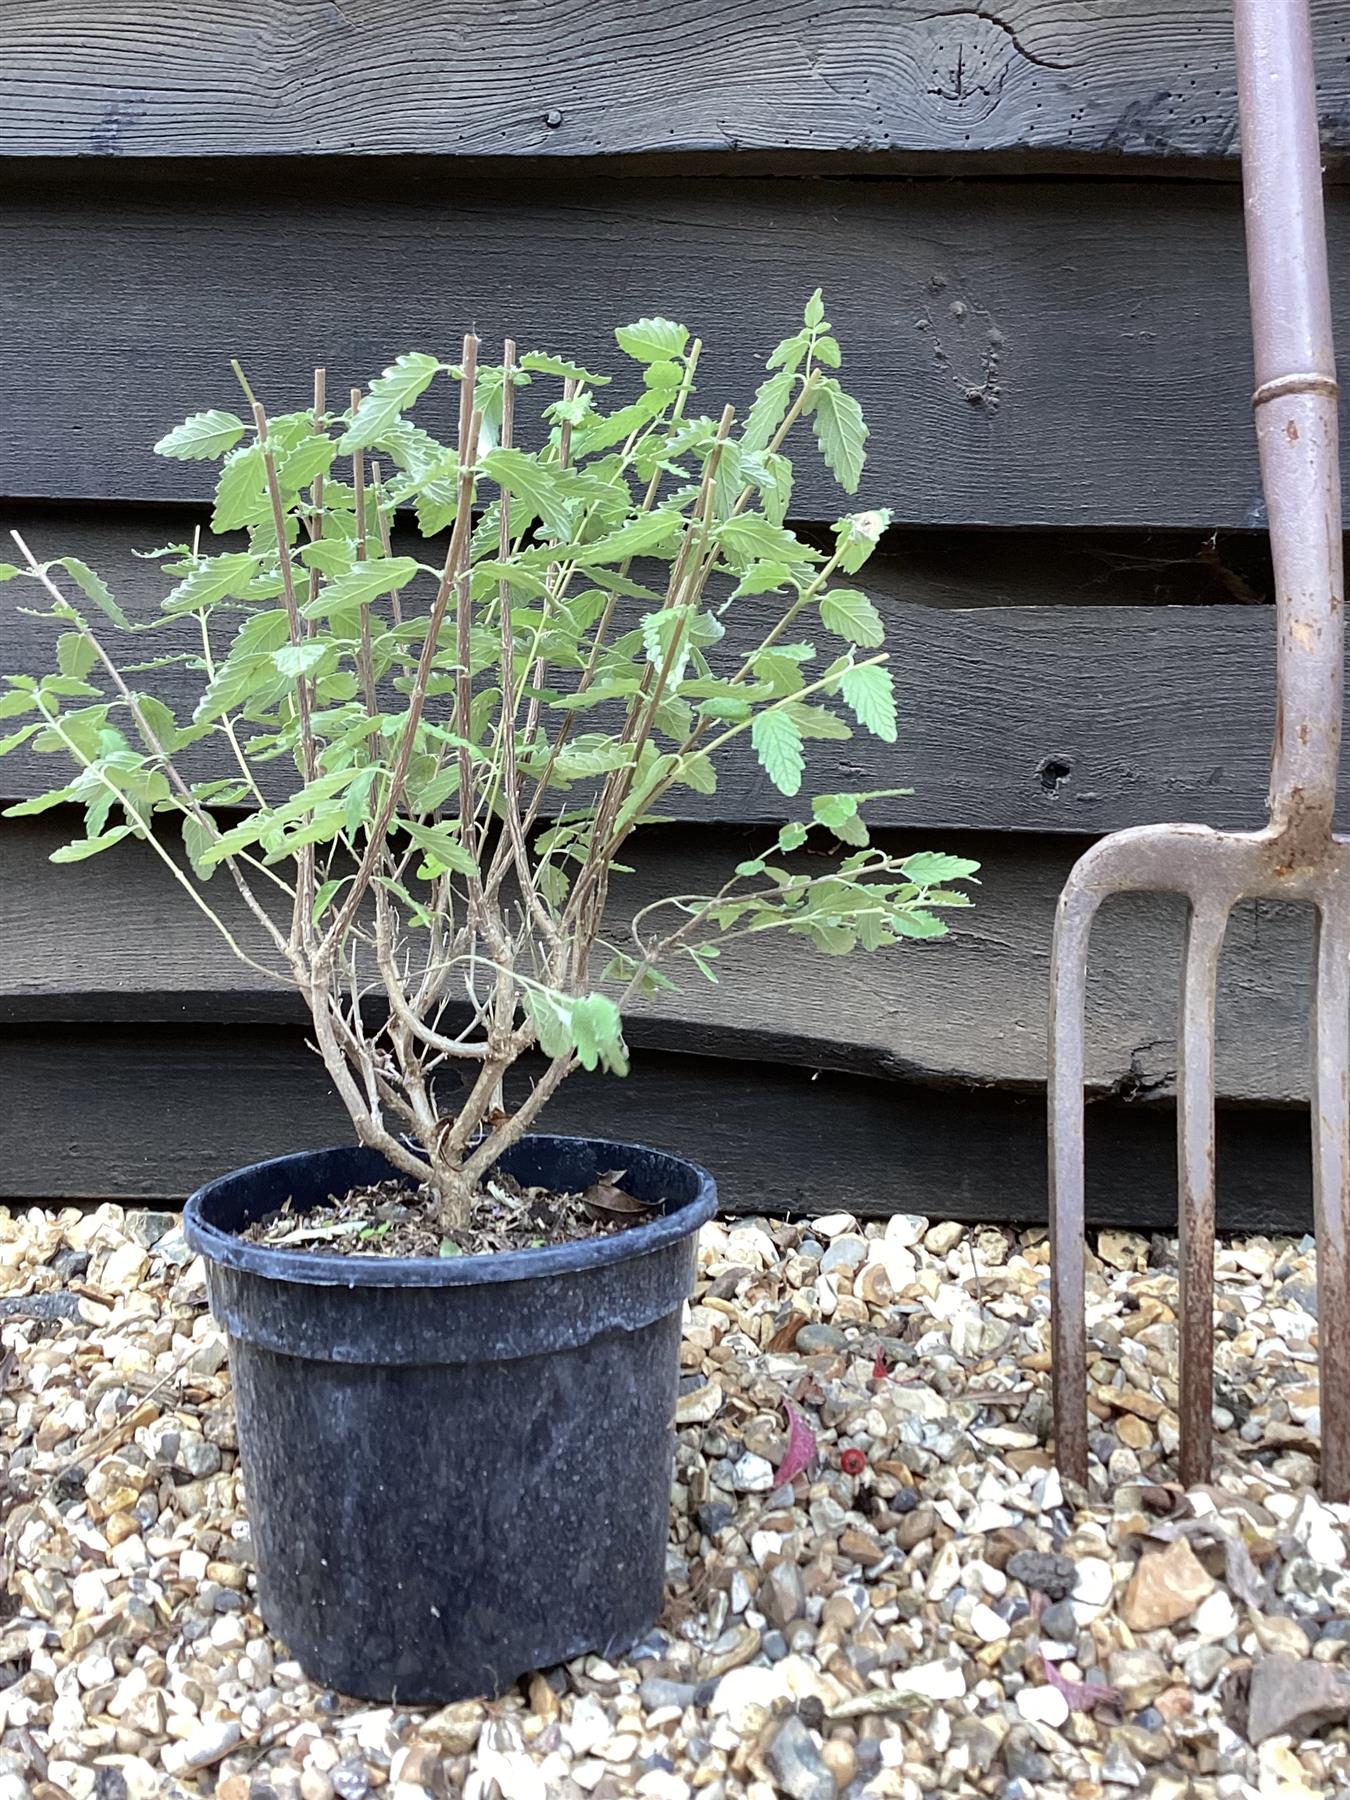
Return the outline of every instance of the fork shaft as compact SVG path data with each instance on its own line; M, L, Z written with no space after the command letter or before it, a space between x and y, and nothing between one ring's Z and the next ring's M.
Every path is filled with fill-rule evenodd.
M1213 1391L1213 1315L1215 1216L1215 1002L1218 968L1227 922L1227 906L1201 902L1189 915L1184 951L1178 1053L1178 1140L1180 1301L1180 1477L1185 1488L1207 1480L1210 1474Z
M1276 580L1278 698L1270 793L1271 822L1297 842L1325 840L1334 811L1342 717L1343 595L1335 365L1323 212L1315 82L1307 0L1235 0L1239 106L1256 384L1256 424Z
M1350 920L1345 899L1319 913L1317 935L1312 1110L1317 1269L1323 1495L1332 1502L1350 1500L1350 1257L1347 1252L1347 1184L1350 1179Z
M1052 948L1048 1088L1049 1112L1049 1220L1052 1296L1052 1379L1057 1464L1063 1474L1084 1486L1088 1477L1086 1330L1084 1278L1084 1016L1087 955L1092 921L1099 901L1094 891L1075 886L1073 875L1058 904Z

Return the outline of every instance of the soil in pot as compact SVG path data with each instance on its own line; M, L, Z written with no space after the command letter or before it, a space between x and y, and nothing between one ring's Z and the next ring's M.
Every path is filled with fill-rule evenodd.
M290 1195L280 1210L251 1224L240 1235L249 1243L316 1254L442 1257L534 1249L610 1236L656 1216L660 1208L631 1194L622 1185L626 1170L603 1170L585 1190L560 1191L543 1186L522 1184L506 1170L493 1171L480 1186L469 1222L448 1235L437 1219L434 1191L395 1179L366 1185L311 1205L298 1205Z

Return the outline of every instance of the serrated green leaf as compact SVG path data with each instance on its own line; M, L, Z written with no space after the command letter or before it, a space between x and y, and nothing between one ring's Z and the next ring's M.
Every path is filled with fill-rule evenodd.
M946 922L924 911L900 910L893 914L890 920L891 926L899 935L919 939L928 939L945 936L949 933Z
M883 741L894 742L897 736L897 720L892 678L888 670L877 664L847 668L841 675L841 690L844 698L861 725Z
M820 617L825 627L836 635L861 646L875 648L885 642L885 626L876 608L866 595L857 590L835 589L822 594L819 600Z
M65 804L77 798L74 785L68 785L15 803L4 809L0 816L10 818L37 816L59 805Z
M591 543L578 547L569 547L569 558L580 566L587 567L626 560L631 557L648 553L668 540L685 525L682 516L672 511L658 510L650 514L641 515Z
M400 818L390 827L402 830L424 854L426 866L436 873L451 872L467 875L475 873L477 866L475 859L463 844L458 826L447 823L431 824Z
M265 461L262 446L256 442L232 452L225 460L217 483L211 525L213 533L219 534L258 522L270 515L270 502L266 489Z
M174 587L161 603L161 611L174 614L195 611L227 597L239 597L260 567L259 559L250 553L229 553L204 559L180 582Z
M288 643L272 652L272 661L278 672L290 680L297 680L314 675L326 662L331 661L335 653L334 646L329 640L308 639L296 644Z
M112 594L106 583L86 562L76 557L62 557L53 566L59 566L67 572L87 598L93 601L121 630L133 630L131 622Z
M761 764L776 788L789 798L800 790L805 765L800 728L783 711L767 710L756 715L751 728L752 745Z
M686 328L672 321L659 317L640 319L631 325L617 328L614 333L616 341L625 354L642 363L652 363L682 355L690 334Z
M348 573L355 561L356 544L352 541L330 537L315 540L302 546L299 551L299 558L306 567L318 570L324 576L335 577Z
M191 416L160 439L154 446L155 454L178 460L202 460L215 459L233 449L248 428L234 413L212 408Z
M62 674L80 679L88 675L98 660L94 644L80 632L62 633L57 640L57 650L58 666Z
M192 870L199 880L205 881L211 878L215 871L215 865L204 860L205 854L215 839L215 832L194 814L184 813L182 817L181 826L185 852Z
M763 451L767 448L787 413L795 383L792 370L784 369L768 376L758 389L747 416L741 439L742 447L748 451Z
M857 814L859 804L858 795L850 793L835 793L816 796L812 801L813 814L820 824L833 829Z
M337 444L326 435L314 435L304 440L293 450L288 453L278 467L278 482L283 492L293 493L314 483L317 477L327 474L337 453Z
M314 601L308 603L301 609L306 617L317 619L325 618L344 607L370 604L383 594L404 588L418 573L420 564L412 557L393 557L360 562L322 587Z
M843 390L833 377L822 380L815 388L807 403L822 458L840 485L849 494L856 491L865 461L865 444L869 434L859 402Z
M813 330L817 329L824 324L825 316L822 289L818 287L807 301L803 313L804 324Z
M976 874L981 866L977 861L944 853L922 852L906 858L899 866L907 881L924 886L947 883L968 878Z
M773 370L781 368L790 373L795 372L805 359L811 342L810 332L803 331L781 341L766 360L766 369Z
M577 364L551 354L539 352L530 352L520 356L519 367L524 370L597 386L608 385L611 378L588 370Z
M783 826L778 835L777 845L780 852L789 853L799 848L806 843L808 836L808 828L801 822L793 821Z
M51 854L48 860L56 864L72 863L82 861L118 843L131 833L132 827L122 824L96 836L79 839L60 848Z
M746 512L721 524L716 531L717 538L732 565L742 569L761 559L781 563L820 561L819 553L799 541L794 534L760 513Z
M381 435L427 388L442 365L437 358L424 353L410 352L401 355L377 377L372 380L351 422L335 448L345 454L375 443Z

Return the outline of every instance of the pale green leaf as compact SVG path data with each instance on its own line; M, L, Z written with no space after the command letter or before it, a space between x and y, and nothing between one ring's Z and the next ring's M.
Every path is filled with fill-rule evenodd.
M819 602L820 616L825 627L836 635L861 646L875 648L885 642L885 627L876 607L866 595L857 590L835 589L821 595Z
M892 520L890 509L874 509L869 511L848 515L836 522L833 528L837 538L837 551L840 566L848 573L856 573L872 554Z
M822 458L840 485L849 493L856 491L865 461L865 446L868 432L859 402L843 390L833 377L820 381L807 403Z
M681 355L688 341L689 331L681 325L660 317L640 319L631 325L617 328L614 335L619 346L627 355L642 363L651 363Z
M570 361L547 353L530 352L520 356L519 367L527 371L555 376L561 379L596 386L608 385L611 378L588 370Z
M243 421L232 413L215 408L191 416L159 440L154 446L155 453L165 457L180 460L204 460L218 458L234 448L247 429Z
M800 789L804 766L801 732L794 721L778 710L766 710L755 717L751 729L752 745L761 764L776 788L786 796L794 796Z
M98 835L77 840L60 848L51 854L49 862L60 864L82 861L122 841L133 829L127 825L121 825Z
M57 640L57 650L58 666L62 674L82 679L92 670L98 659L95 647L88 637L79 632L62 633Z
M892 679L888 670L876 663L867 666L846 668L841 677L841 689L845 700L860 724L884 741L895 742L897 735L897 718Z
M212 828L194 814L184 813L182 817L182 834L185 851L194 874L202 881L209 880L215 871L215 864L205 860L206 853L214 841L216 835Z
M256 442L230 453L223 465L217 484L211 526L212 532L219 534L258 522L270 515L270 503L266 488L265 464L262 446Z
M403 353L371 383L343 437L338 442L337 449L345 454L373 444L404 410L414 402L429 385L442 365L437 358L424 353Z
M977 861L945 853L921 852L907 858L899 865L907 881L924 886L947 883L975 876L981 866Z
M420 564L412 557L379 558L354 564L351 569L322 587L315 600L306 604L302 610L307 618L324 618L344 607L370 604L382 594L404 588L418 573Z
M786 415L791 400L795 378L791 370L784 369L771 375L759 386L747 416L741 440L742 446L747 451L765 451Z
M200 610L227 597L236 597L242 594L260 566L259 559L251 554L229 553L204 559L181 581L174 587L161 603L162 611L176 614Z
M133 630L131 622L112 594L106 583L89 565L79 558L70 556L59 559L55 565L64 569L76 583L85 596L94 602L121 630Z

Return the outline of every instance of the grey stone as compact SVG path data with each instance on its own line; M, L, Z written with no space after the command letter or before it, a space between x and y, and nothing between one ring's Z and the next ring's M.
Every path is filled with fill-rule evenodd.
M124 1229L127 1237L142 1247L149 1250L181 1223L177 1214L150 1210L136 1210L128 1213L125 1218Z
M1060 1600L1044 1610L1040 1621L1042 1630L1053 1639L1064 1644L1072 1644L1077 1640L1078 1628L1072 1601Z
M782 1632L774 1628L764 1633L761 1646L762 1652L770 1662L776 1663L788 1655L788 1646L786 1638Z
M821 1268L823 1273L841 1270L851 1273L861 1266L867 1255L867 1244L863 1238L851 1235L844 1235L833 1240L825 1250L821 1259Z
M783 1561L777 1564L769 1572L759 1591L758 1606L772 1626L784 1629L803 1614L806 1598L802 1575L796 1563Z
M1297 1740L1350 1714L1350 1674L1336 1666L1282 1654L1265 1656L1252 1670L1248 1712L1248 1736L1253 1745L1287 1732Z
M693 1703L696 1691L695 1684L676 1681L655 1676L649 1676L642 1681L639 1688L639 1695L645 1709L650 1711L669 1706L685 1707Z
M786 1717L764 1753L764 1760L778 1788L792 1800L836 1800L837 1785L834 1777L824 1762L809 1729L800 1717L792 1713Z
M1071 1559L1062 1555L1034 1550L1018 1550L1007 1561L1006 1572L1009 1577L1020 1581L1027 1587L1044 1593L1053 1601L1065 1599L1070 1595L1077 1580L1077 1567Z
M844 1332L838 1328L827 1324L813 1322L802 1327L796 1335L795 1348L798 1352L806 1355L839 1350L845 1347L847 1341Z

